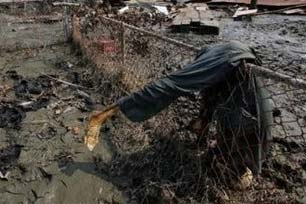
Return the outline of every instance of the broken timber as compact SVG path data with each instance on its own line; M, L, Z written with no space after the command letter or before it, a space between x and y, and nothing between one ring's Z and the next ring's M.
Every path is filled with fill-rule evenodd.
M306 14L305 10L304 10L300 8L296 8L298 9L293 9L285 11L283 13L288 15L295 14Z
M179 13L173 20L171 27L174 32L182 32L186 33L191 31L196 33L203 34L211 34L218 35L219 33L219 28L218 23L214 18L211 12L206 4L191 4L186 7L179 10L180 11Z
M256 14L258 10L256 9L251 9L240 7L236 10L236 11L234 15L233 14L233 18L236 20L240 20L243 16L250 16Z

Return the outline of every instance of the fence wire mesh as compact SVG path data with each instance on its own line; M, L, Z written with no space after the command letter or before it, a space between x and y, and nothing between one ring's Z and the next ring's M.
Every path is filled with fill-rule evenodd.
M264 121L263 125L271 127L271 138L269 138L269 147L259 154L267 154L258 159L263 163L261 173L257 176L248 170L257 160L250 156L262 135L258 134L252 135L243 133L245 127L239 127L230 138L223 138L218 130L221 118L212 118L204 135L199 135L190 130L190 122L199 117L201 108L210 96L199 93L186 97L180 97L176 102L156 116L140 124L134 124L127 121L122 117L113 119L110 131L113 143L118 153L109 165L110 176L120 178L127 178L129 184L117 184L125 189L133 200L140 203L201 203L205 202L228 203L299 203L306 192L305 180L306 170L305 166L306 146L305 138L306 122L305 114L306 100L305 90L283 82L279 79L262 76L258 87L267 90L267 94L257 97L257 104L268 100L273 106L260 114L273 116L273 122ZM102 78L101 92L105 104L113 103L119 98L139 89L150 82L182 68L193 60L196 55L196 51L127 26L119 22L113 21L94 13L86 16L75 17L73 21L74 39L79 44L89 59L100 69ZM260 118L255 114L256 124ZM242 107L232 107L234 111ZM237 119L239 123L244 122Z

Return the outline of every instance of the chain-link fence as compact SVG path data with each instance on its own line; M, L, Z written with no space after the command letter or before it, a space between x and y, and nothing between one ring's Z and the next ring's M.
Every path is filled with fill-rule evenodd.
M251 72L258 74L262 77L255 82L258 89L264 89L266 93L255 96L257 106L264 106L268 104L269 108L262 110L254 119L260 128L268 131L254 135L243 133L244 129L240 125L245 123L237 118L239 128L231 133L232 137L220 134L220 119L214 118L210 122L206 131L200 137L205 141L199 142L199 136L189 130L191 121L197 117L203 104L200 99L202 95L198 93L189 97L181 97L166 110L144 123L138 124L117 125L117 129L113 131L113 138L120 152L111 164L113 176L129 176L132 181L128 185L130 196L141 203L152 203L157 201L159 196L161 202L180 203L193 203L207 201L241 203L296 203L301 202L305 194L305 178L306 172L305 161L306 151L305 132L306 128L305 107L306 100L305 89L305 81L293 78L283 74L276 73L260 67L252 67ZM119 98L133 91L138 90L146 84L179 69L193 60L199 49L177 41L91 12L85 16L74 17L73 24L73 40L78 43L85 54L101 71L105 79L104 84L101 89L101 94L106 96L111 86L114 94L108 94L105 103L113 103ZM262 163L261 175L253 178L255 173L249 170L254 163ZM269 148L264 147L269 142ZM264 133L268 135L263 139Z

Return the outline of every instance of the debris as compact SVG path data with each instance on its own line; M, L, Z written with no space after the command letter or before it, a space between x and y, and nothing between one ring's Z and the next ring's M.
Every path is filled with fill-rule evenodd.
M24 101L26 102L22 102L17 105L27 108L26 107L30 106L35 102L31 101Z
M90 88L75 84L62 80L51 76L46 74L42 73L42 75L47 77L58 82L65 84L69 86L75 87L78 88L90 89Z
M72 153L70 152L69 152L63 151L65 152L61 152L53 158L56 160L57 160L59 168L62 170L65 170L68 166L70 164L74 162Z
M84 106L85 110L93 110L95 104L96 104L94 100L90 97L90 95L84 92L85 91L77 90L77 95L78 97L83 99L85 104Z
M60 109L56 109L55 112L56 116L57 115L61 114L62 111Z
M39 95L43 93L45 91L51 88L52 88L53 85L51 80L44 76L40 76L36 78L22 79L21 80L18 84L14 86L15 94L17 97L27 99L31 99L32 97L32 95Z
M40 167L37 168L40 170L40 171L43 177L45 178L49 181L51 181L53 177L53 175L47 172L44 168Z
M284 12L291 10L297 9L299 8L306 7L306 4L302 4L300 5L287 7L285 8L274 10L262 12L255 14L258 15L273 14L284 14Z
M67 113L73 110L75 108L70 106L68 107L64 110L63 109L63 113Z
M153 7L157 9L160 13L167 15L169 15L169 12L166 6L160 6L154 5Z
M92 100L90 96L90 95L83 91L79 90L77 90L77 94L78 96Z
M72 132L71 133L75 135L79 135L80 133L80 128L78 127L68 127L68 130Z
M49 102L51 95L52 97L53 91L53 87L54 83L51 80L44 76L40 76L36 78L24 79L18 80L18 83L14 86L15 94L17 98L25 99L27 101L21 102L18 105L22 107L24 111L37 110L46 106Z
M42 127L38 132L36 135L39 139L50 139L54 137L56 135L57 131L55 127L57 126L48 126L51 124L45 123L44 123Z
M73 64L69 62L67 62L67 65L70 70L73 66Z
M298 8L296 9L291 9L283 12L283 13L288 15L295 14L306 14L305 10Z
M215 195L217 199L221 201L221 203L223 203L227 201L227 202L230 201L230 198L227 192L223 189L214 189L216 195Z
M7 171L16 165L21 152L21 147L22 149L23 145L14 144L16 145L11 145L4 148L0 149L0 170L3 177L5 177L7 173Z
M60 69L68 70L72 68L73 68L74 65L71 63L63 60L59 58L57 58L54 63L55 66Z
M240 19L244 16L250 16L257 13L258 10L256 9L249 9L246 7L239 7L236 11L234 15L233 16L234 19L236 20Z
M5 84L6 85L0 85L0 91L1 95L5 96L11 89L11 87L9 85Z
M36 95L41 94L43 89L41 84L38 81L34 80L22 80L19 84L14 87L16 96L19 97L24 98L28 98L29 94L33 94Z
M118 10L118 14L122 14L126 12L129 8L129 6L126 6Z
M240 190L244 190L248 188L251 184L253 180L253 175L252 171L248 168L246 168L246 172L241 176L238 182L235 186L236 189Z
M206 4L191 4L184 8L180 9L178 14L173 20L171 27L174 32L187 32L192 31L196 33L203 34L210 34L217 35L219 34L219 30L218 23L214 18L214 17Z
M110 39L106 37L100 37L100 39L98 39L96 43L97 43L98 47L99 47L103 54L110 53L114 53L118 51L119 51L119 50L116 45L114 40Z
M176 196L175 195L175 194L170 188L165 185L166 186L162 186L161 189L161 196L163 200L163 203L172 203L172 202Z
M9 177L10 172L6 172L4 175L0 170L0 179L4 180L8 180L8 175Z
M118 14L122 14L127 12L129 10L134 11L138 10L136 11L152 14L150 15L154 15L154 12L160 13L166 15L170 14L166 6L158 5L154 5L150 3L142 2L137 2L139 3L130 4L118 10Z
M21 80L22 78L22 76L18 74L16 70L10 70L6 72L6 75L10 78L14 80Z
M0 105L0 128L8 127L11 128L19 128L19 126L22 121L25 117L25 112L20 108L11 104L4 104Z

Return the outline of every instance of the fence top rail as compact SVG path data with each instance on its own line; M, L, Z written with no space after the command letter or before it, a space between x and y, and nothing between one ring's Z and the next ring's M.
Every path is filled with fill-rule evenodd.
M180 46L190 50L193 51L197 52L201 50L201 48L193 46L189 44L173 39L160 34L149 31L143 29L126 23L115 19L104 16L102 16L102 18L116 24L119 24L125 27L138 32L143 33L150 36L160 39L178 46Z
M277 72L274 71L268 68L258 66L249 64L249 66L253 72L260 76L272 79L278 82L283 82L296 88L302 89L306 89L306 81L302 79L295 78L291 76ZM170 38L154 32L145 30L141 28L134 26L118 20L104 16L102 16L103 19L130 29L153 37L157 38L172 44L185 48L195 52L200 52L201 48Z

